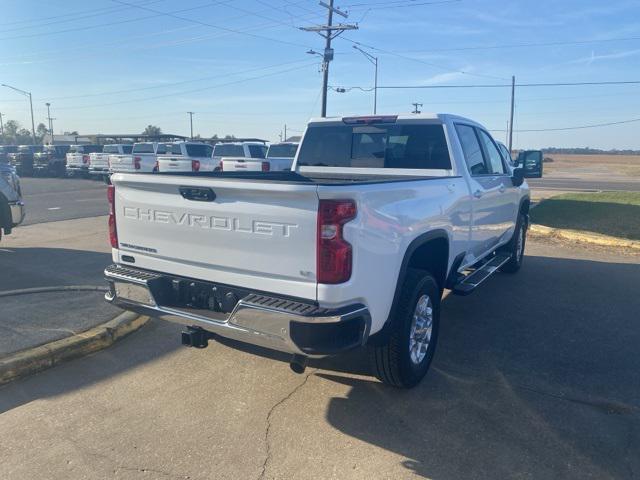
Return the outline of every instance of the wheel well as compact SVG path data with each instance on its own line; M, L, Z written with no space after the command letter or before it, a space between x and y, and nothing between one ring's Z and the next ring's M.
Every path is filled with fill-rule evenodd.
M432 239L422 244L412 253L407 266L409 268L425 270L429 271L437 281L440 288L444 288L447 273L449 250L448 239L439 237Z

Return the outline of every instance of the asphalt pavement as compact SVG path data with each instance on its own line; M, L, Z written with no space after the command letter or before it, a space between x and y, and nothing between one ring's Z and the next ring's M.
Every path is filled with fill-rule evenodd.
M64 179L56 178L34 178L26 177L21 179L21 185L27 210L27 215L23 225L27 225L73 219L93 217L108 214L108 206L106 198L106 185L100 181L68 178Z
M534 189L570 191L585 191L631 191L640 192L640 178L628 177L628 180L622 181L611 181L594 177L582 176L584 177L568 177L564 178L552 177L544 177L540 179L527 179L528 184Z
M338 479L431 478L441 480L515 478L540 479L627 479L640 478L640 327L638 323L640 270L639 256L615 255L602 250L530 241L523 269L516 275L498 274L470 297L447 297L443 303L443 316L438 348L430 373L415 390L401 391L387 387L371 378L363 351L312 363L304 376L291 373L283 356L228 341L214 342L204 350L179 347L180 326L156 320L107 350L0 388L0 478L96 479L109 478L145 479L332 478Z
M0 296L0 357L21 350L70 336L111 320L122 311L103 301L104 293L88 289L105 287L103 276L104 267L111 261L111 257L106 228L106 216L16 227L11 235L5 236L0 244L0 293L10 291L38 288L52 288L58 291ZM64 290L71 286L81 287L72 291Z

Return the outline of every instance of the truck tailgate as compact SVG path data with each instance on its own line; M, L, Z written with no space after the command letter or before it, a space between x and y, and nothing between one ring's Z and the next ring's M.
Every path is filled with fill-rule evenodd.
M316 300L316 240L318 199L316 186L302 184L169 175L138 175L116 174L111 178L115 188L115 205L119 250L114 254L116 262L123 263L122 256L134 257L136 267L187 277L312 300ZM204 200L203 195L216 196L212 201Z

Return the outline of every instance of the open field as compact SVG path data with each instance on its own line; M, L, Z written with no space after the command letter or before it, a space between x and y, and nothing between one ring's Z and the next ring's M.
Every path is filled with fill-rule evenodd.
M640 176L640 155L582 155L560 154L545 154L545 157L553 158L553 162L544 163L545 174L604 174L618 176Z

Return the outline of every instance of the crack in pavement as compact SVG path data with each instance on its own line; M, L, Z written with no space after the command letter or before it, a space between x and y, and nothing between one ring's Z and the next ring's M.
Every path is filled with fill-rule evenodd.
M316 369L306 375L303 381L284 397L274 404L269 411L266 418L266 427L264 436L265 452L265 458L258 480L261 480L265 477L268 466L271 459L271 445L269 441L269 435L271 428L271 418L277 408L282 405L294 396L301 388L305 386L310 377L314 375L317 371Z

